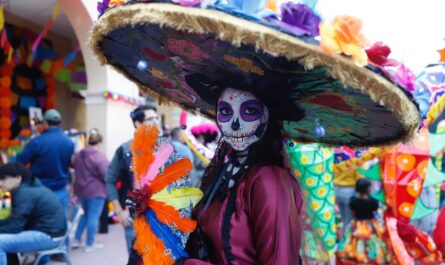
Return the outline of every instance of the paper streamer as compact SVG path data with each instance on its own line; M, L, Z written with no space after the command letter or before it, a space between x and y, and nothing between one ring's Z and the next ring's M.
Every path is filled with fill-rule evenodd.
M4 16L4 11L3 6L0 6L0 29L1 31L4 27L4 21L5 23Z

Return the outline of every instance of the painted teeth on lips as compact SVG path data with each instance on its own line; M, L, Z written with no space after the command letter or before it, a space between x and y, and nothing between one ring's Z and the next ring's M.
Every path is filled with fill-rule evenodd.
M254 132L250 133L242 133L240 132L232 135L226 134L225 133L226 137L235 138L235 139L240 138L252 137L254 134Z

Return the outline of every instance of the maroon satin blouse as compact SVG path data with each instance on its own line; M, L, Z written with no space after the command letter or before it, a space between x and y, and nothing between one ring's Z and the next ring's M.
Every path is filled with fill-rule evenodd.
M231 218L230 239L231 252L233 256L232 265L297 265L299 261L300 238L301 232L299 218L302 202L300 189L296 179L285 169L273 166L251 167L241 179L236 189L235 207ZM208 239L209 261L203 261L195 259L187 259L183 265L228 264L223 248L222 235L223 220L229 195L223 200L215 199L202 217L200 224L201 229Z

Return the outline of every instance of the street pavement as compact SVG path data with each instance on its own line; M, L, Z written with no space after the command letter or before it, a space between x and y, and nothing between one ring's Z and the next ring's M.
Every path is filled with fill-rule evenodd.
M97 243L105 245L102 249L98 249L91 252L86 253L83 249L75 249L70 251L71 260L73 265L123 265L127 264L128 256L126 249L126 247L123 229L120 224L114 224L109 226L109 230L108 234L97 234L95 239ZM66 263L52 261L48 264L55 265L61 265Z

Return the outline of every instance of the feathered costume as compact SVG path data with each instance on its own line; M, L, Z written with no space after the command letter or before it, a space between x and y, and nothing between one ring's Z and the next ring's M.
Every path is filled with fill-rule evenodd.
M202 197L202 193L199 189L191 188L188 176L192 168L190 160L186 158L179 159L171 144L158 137L158 128L143 125L136 132L132 146L134 170L136 189L129 194L129 198L134 204L135 226L136 238L133 248L141 256L143 264L164 265L171 265L178 259L187 258L188 254L184 250L189 234L195 230L197 222L190 219L192 209ZM133 256L133 263L137 263L137 256Z

